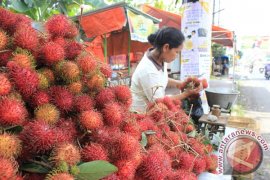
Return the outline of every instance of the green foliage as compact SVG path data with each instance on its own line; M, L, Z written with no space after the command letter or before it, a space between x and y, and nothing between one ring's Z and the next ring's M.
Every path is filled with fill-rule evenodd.
M22 164L20 167L21 170L24 171L34 173L40 173L45 174L49 173L49 169L48 169L43 166L39 164L33 163L24 163L26 164Z
M214 57L218 57L222 56L226 54L226 48L223 46L219 44L213 43L212 46L212 56Z

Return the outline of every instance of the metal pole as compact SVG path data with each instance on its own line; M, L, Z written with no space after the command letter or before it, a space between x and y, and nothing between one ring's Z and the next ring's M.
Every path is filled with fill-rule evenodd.
M104 60L106 64L107 62L107 53L108 55L107 50L107 38L105 33L104 36Z
M236 89L235 74L235 68L236 58L235 60L236 56L236 40L235 33L233 30L233 83L232 90L235 91Z
M130 33L129 31L128 42L128 75L130 75L130 66L131 66L130 62L130 58L131 44L131 38Z

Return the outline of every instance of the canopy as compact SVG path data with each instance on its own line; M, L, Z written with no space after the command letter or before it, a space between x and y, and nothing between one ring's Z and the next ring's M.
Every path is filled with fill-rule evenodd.
M159 19L162 19L162 21L159 25L161 26L159 27L168 26L178 28L182 27L181 26L181 17L180 15L169 12L150 6L145 4L146 5L142 5L142 10L146 13L151 15ZM212 26L212 41L216 43L221 44L225 46L233 47L233 32L230 31L226 29L216 26Z

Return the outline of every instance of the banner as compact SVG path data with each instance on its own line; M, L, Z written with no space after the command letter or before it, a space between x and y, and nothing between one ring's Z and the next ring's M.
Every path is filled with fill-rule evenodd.
M129 25L131 40L134 40L142 42L148 42L147 38L150 34L155 32L158 28L158 23L157 25L151 20L141 15L138 15L127 9L127 13Z
M182 25L181 30L185 37L184 47L181 53L181 80L188 76L202 76L206 78L206 79L210 79L211 67L212 62L211 55L211 38L212 16L212 0L201 0L194 3L191 2L183 4L181 12L182 12Z

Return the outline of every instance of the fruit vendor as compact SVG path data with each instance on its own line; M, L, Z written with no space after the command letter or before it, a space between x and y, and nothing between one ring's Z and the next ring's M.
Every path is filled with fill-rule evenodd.
M143 112L145 111L148 103L156 99L161 98L165 96L165 90L167 86L175 88L179 88L181 85L181 81L169 78L168 79L167 67L167 63L170 63L175 60L177 56L183 48L184 36L181 31L175 28L171 27L165 27L152 34L148 36L148 41L153 47L147 50L142 59L138 65L132 77L131 87L132 97L133 100L131 109L132 111ZM169 97L182 100L194 94L198 94L202 88L198 86L198 88L175 95Z

